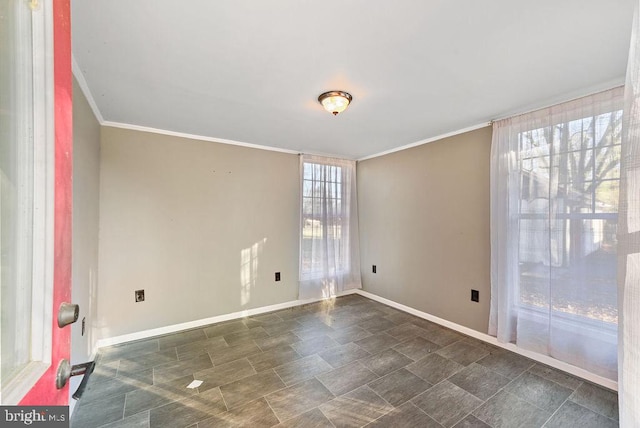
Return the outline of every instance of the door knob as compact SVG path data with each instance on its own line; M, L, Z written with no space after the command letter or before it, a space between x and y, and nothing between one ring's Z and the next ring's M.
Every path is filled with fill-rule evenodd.
M79 305L64 302L60 306L57 319L58 327L62 328L77 321L79 314Z
M62 389L65 385L68 380L71 376L71 366L68 360L62 359L59 364L57 369L56 376L56 389Z

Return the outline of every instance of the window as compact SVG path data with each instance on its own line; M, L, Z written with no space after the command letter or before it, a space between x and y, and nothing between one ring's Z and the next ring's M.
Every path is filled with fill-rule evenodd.
M339 166L310 163L304 163L303 170L303 190L302 261L301 271L303 277L310 278L322 276L324 272L323 265L323 253L321 249L326 242L331 251L335 252L337 261L336 270L341 271L345 269L349 262L347 253L341 257L343 251L342 220L345 214L342 209L343 191L343 169Z
M0 38L3 44L0 61L0 299L2 318L0 324L1 400L2 404L16 404L51 364L51 335L53 275L53 118L52 7L51 1L33 2L20 2L0 0Z
M504 342L514 342L520 347L553 357L611 379L617 377L617 227L622 125L622 104L623 88L615 89L494 123L491 159L491 206L492 296L489 332Z
M355 162L343 160L306 156L301 157L301 224L300 247L300 298L327 297L348 288L359 287L360 283L355 184Z
M518 133L521 183L519 255L520 275L520 304L534 308L551 306L552 310L601 322L603 327L615 328L617 323L616 238L622 123L622 109L611 112L582 118ZM551 296L546 283L551 276L563 282ZM594 301L592 291L598 289L598 299Z

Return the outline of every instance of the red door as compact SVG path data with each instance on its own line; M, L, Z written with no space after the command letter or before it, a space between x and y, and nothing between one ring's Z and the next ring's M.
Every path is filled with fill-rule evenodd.
M57 324L58 309L63 302L71 302L71 248L72 170L72 86L70 8L69 0L53 0L54 102L55 154L54 232L53 285L53 295L52 346L51 365L48 369L20 402L21 405L67 405L69 398L68 384L62 389L56 389L56 374L59 363L64 359L70 360L70 326L59 328Z

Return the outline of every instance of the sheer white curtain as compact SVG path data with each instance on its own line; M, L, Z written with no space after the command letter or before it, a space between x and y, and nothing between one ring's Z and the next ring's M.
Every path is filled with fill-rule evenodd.
M344 290L361 287L358 228L358 219L356 185L356 165L355 161L306 155L301 155L300 159L301 181L300 275L299 280L299 299L307 299L332 296Z
M611 379L617 378L617 331L618 313L616 275L617 226L622 126L623 87L523 115L496 122L494 126L491 156L491 230L492 294L489 332L503 342L514 342L520 347L553 357Z
M620 323L619 372L618 387L620 419L620 427L640 426L640 0L636 5L625 88L622 159L621 160L621 180L619 222L619 245L618 249L619 265L618 277L621 315Z

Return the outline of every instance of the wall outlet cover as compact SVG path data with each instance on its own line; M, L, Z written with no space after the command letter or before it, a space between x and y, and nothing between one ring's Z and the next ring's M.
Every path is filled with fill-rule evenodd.
M135 293L135 302L142 302L146 299L145 298L144 290L136 290Z
M473 290L472 288L471 293L471 301L475 302L479 302L479 291L477 290Z

